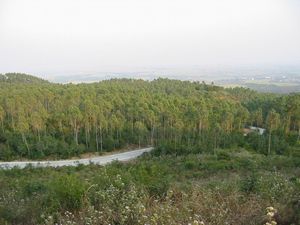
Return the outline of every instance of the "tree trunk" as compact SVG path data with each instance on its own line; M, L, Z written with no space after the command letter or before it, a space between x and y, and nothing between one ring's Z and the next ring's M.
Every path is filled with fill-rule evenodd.
M140 135L138 136L139 138L139 147L140 149L141 145Z
M271 151L271 130L269 134L268 147L268 155L270 155Z
M95 125L95 131L96 145L96 149L98 153L99 149L99 145L98 138L98 134L97 129L98 131L97 125Z
M4 134L4 124L2 119L1 124L2 131Z
M13 116L11 116L11 120L12 126L13 131L15 131L15 125Z
M117 129L116 133L117 143L119 144L120 143L119 138L119 129Z
M74 125L74 131L73 129L74 135L74 140L77 146L78 144L78 132L76 119L75 118Z
M37 131L39 143L41 141L40 137L40 133L39 128Z
M74 132L75 132L75 142L77 146L78 144L78 132L76 128Z
M131 138L135 137L134 136L134 120L132 117L131 128Z
M151 133L151 146L153 146L154 134L154 126L152 126Z
M176 134L174 140L175 148L175 152L177 149L177 141Z
M103 134L101 124L100 126L100 149L101 153L103 149Z
M88 150L89 146L89 140L88 142L89 136L89 130L88 126L86 126L85 131L86 147Z
M163 138L165 141L166 136L165 138L166 134L166 132L165 119L163 122Z
M202 127L202 120L200 120L198 126L198 131L199 137L201 135Z
M21 136L22 134L22 138L25 145L27 149L28 155L30 158L30 150L28 145L27 140L24 134L22 132Z

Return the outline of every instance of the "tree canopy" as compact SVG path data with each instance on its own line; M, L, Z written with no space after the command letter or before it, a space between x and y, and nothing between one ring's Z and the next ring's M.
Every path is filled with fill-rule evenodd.
M0 159L8 159L21 157L36 158L42 158L47 156L66 157L90 151L108 151L130 145L154 145L167 142L177 148L181 145L191 146L197 144L199 151L212 151L217 148L241 144L250 146L258 151L268 152L267 143L275 142L279 140L285 145L273 145L275 153L286 151L287 146L295 144L300 134L300 115L299 110L300 94L281 95L269 94L262 94L245 88L234 88L226 89L212 84L164 79L158 79L150 81L127 79L114 79L88 84L55 84L29 75L19 74L6 74L0 76ZM244 137L243 128L248 125L253 125L265 128L272 134L272 141L266 137ZM265 144L258 144L257 138Z

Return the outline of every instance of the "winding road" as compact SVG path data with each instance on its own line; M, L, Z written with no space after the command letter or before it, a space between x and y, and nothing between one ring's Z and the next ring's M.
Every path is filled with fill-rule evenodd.
M118 161L127 161L131 159L133 159L141 155L146 152L150 152L153 148L154 147L147 147L149 148L144 148L136 150L129 151L115 154L102 156L98 156L89 158L82 159L68 160L46 161L22 161L4 162L0 162L0 169L11 169L15 167L23 169L24 168L29 165L33 167L57 167L70 166L87 165L92 163L95 164L100 165L104 165L112 162L117 160Z

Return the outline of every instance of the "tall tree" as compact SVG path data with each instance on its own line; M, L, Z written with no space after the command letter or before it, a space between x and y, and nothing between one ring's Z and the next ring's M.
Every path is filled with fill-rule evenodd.
M268 155L272 154L271 153L271 136L273 131L278 128L279 124L280 118L279 114L273 109L271 109L268 114L267 119L267 123L269 135L268 144Z
M76 144L77 146L78 144L78 135L80 128L80 127L82 116L81 112L77 106L71 106L68 110L68 115L71 127L73 131L74 141Z
M5 116L5 112L2 106L0 104L0 120L2 132L4 132L4 124L3 126Z

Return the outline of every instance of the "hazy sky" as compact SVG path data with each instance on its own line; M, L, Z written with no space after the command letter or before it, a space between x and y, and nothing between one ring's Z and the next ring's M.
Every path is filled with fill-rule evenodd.
M300 0L96 0L0 0L0 72L14 71L32 73L63 73L67 71L110 71L134 68L169 66L189 67L194 66L213 65L276 64L300 64Z

